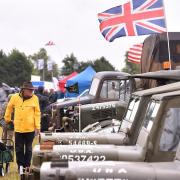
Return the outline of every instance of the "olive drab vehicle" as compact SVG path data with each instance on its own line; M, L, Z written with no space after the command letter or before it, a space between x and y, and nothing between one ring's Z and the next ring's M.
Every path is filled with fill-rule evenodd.
M90 133L94 132L105 133L105 132L108 133L118 133L119 131L119 127L121 123L121 120L115 119L111 119L109 120L101 121L91 124L90 124L83 129L82 132L92 132Z
M76 112L73 118L74 122L73 120L74 128L77 129L80 133L88 124L92 123L91 124L98 122L107 121L114 119L122 119L125 111L127 107L127 102L123 101L119 100L121 101L114 101L99 103L82 105L81 107L77 106L74 108L76 109L75 112ZM79 116L80 114L80 117ZM80 122L79 120L80 119Z
M168 48L167 37L167 33L165 32L166 33L154 34L149 36L144 40L143 45L141 59L141 73L151 72L156 71L167 69L175 70L176 68L177 70L180 65L180 32L168 32L169 38L170 49L171 55L170 60L169 62ZM143 87L147 88L151 88L154 87L154 83L156 83L152 80L148 80L150 81L143 81Z
M34 173L37 177L39 175L39 171L42 163L47 161L51 161L54 159L73 161L128 161L141 162L145 161L149 162L162 161L171 161L174 157L176 148L180 138L178 129L180 125L178 117L179 117L180 101L180 91L176 91L168 93L153 95L150 101L143 121L142 126L135 145L127 146L103 145L91 146L93 145L52 145L50 146L36 145L33 150L33 163L32 165ZM165 141L166 138L169 138L169 141ZM170 120L174 122L169 124Z
M134 81L133 79L129 79L130 74L121 72L107 71L103 71L105 72L100 72L96 73L92 81L92 83L90 89L89 94L83 97L70 100L58 103L54 103L52 107L53 111L53 116L54 116L53 120L56 125L56 129L60 128L62 125L62 118L65 116L72 118L72 115L74 111L74 107L78 105L79 104L83 105L84 104L100 103L102 102L117 101L121 100L127 103L128 103L131 94L134 90ZM112 95L112 87L113 83L115 86L115 90L113 96ZM107 116L103 117L104 118L109 118L109 114L107 114ZM87 122L87 125L91 123L92 122ZM123 106L122 111L125 105L121 105ZM102 117L100 117L98 118L102 119Z
M52 141L56 144L60 144L64 145L68 144L73 145L88 145L105 144L124 145L122 144L129 145L133 145L136 143L140 128L149 102L152 95L167 92L178 90L180 90L180 82L176 82L178 83L174 83L146 90L134 92L131 97L130 102L121 123L119 120L120 125L122 126L115 129L115 133L111 133L113 128L109 127L101 128L101 130L98 126L98 136L97 133L96 133L91 132L87 133L41 133L41 137L40 142L41 143L48 141ZM114 127L114 123L112 120L112 127Z
M180 180L180 142L178 148L176 152L176 156L172 162L160 162L156 163L136 162L137 163L131 162L119 162L115 161L97 162L46 162L42 164L40 172L40 180L52 180L57 179L61 177L65 180L71 180L69 179L78 180L91 180L89 179L97 180L101 179L106 180L104 179L129 180Z

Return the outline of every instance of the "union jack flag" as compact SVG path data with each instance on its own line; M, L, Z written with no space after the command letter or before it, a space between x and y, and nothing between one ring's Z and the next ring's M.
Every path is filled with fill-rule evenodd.
M163 3L162 0L132 0L124 4L107 10L103 12L98 14L98 18L100 23L100 30L103 35L105 39L111 42L115 39L122 36L133 36L144 35L148 34L161 33L166 31Z

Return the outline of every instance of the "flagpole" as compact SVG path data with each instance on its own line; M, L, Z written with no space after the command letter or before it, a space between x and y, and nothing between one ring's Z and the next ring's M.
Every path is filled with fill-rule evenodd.
M43 75L43 78L42 78L44 82L45 76L45 72L43 67L43 73L42 71Z
M57 45L57 43L56 45L53 41L50 41L44 45L47 46L53 46L56 51L57 51L59 56L63 55L62 54L60 49ZM45 46L45 48L46 48L46 47Z
M81 132L81 110L80 97L78 97L79 103L79 132Z
M168 55L170 66L169 65L171 71L172 68L171 63L171 54L170 49L169 36L167 25L166 14L164 2L164 0L162 0L163 5L164 9L165 20L166 30L167 39L168 51Z
M53 71L52 69L51 73L52 81L53 79Z

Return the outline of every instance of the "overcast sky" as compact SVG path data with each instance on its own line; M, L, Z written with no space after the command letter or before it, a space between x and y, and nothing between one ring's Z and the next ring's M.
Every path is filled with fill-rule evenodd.
M133 37L122 37L117 39L110 43L104 39L99 30L99 23L97 17L97 13L101 12L108 9L121 4L127 0L0 0L0 5L1 9L0 14L0 48L6 52L10 52L14 48L26 53L26 55L33 54L43 47L47 49L48 53L55 62L62 66L61 60L67 55L74 53L78 60L81 61L93 60L102 56L108 59L117 69L121 70L123 67L125 53L132 44L143 42L145 36ZM171 31L180 31L180 9L179 11L180 4L180 0L164 0L166 13L168 30ZM44 46L49 40L53 41L56 45L50 47Z

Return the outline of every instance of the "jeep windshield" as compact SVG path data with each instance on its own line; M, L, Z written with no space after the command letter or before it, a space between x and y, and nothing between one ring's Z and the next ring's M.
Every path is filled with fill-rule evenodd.
M91 85L89 92L90 95L95 96L96 96L96 95L98 88L100 80L101 79L95 78L94 78Z
M127 112L126 113L122 121L121 125L119 129L119 131L121 131L125 133L126 133L127 128L130 128L133 122L137 111L139 106L140 98L134 97L133 96L130 100L130 101Z
M146 113L143 125L150 133L150 131L153 125L153 123L159 109L160 105L159 101L157 101L151 100L153 101L149 102L148 108Z

